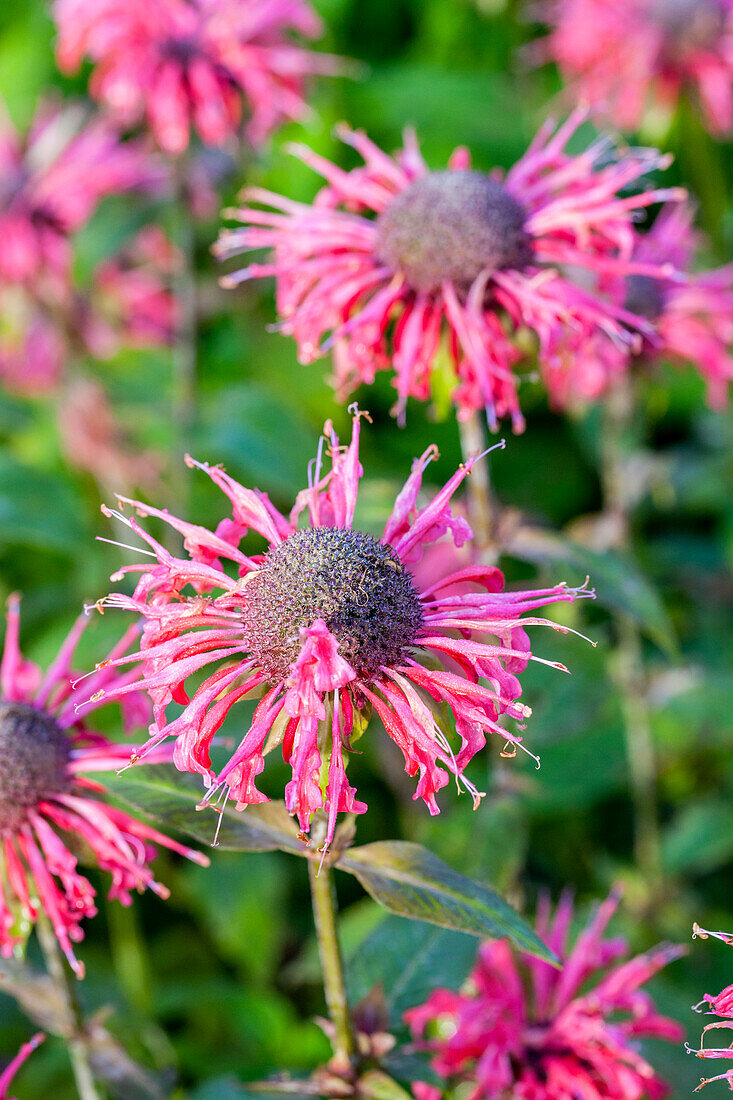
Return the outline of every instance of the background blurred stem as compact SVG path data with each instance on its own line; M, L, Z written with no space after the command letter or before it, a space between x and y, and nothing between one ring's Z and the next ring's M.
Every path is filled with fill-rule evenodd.
M176 281L175 289L180 309L180 318L173 357L172 399L173 433L173 457L174 467L172 480L179 507L185 515L189 480L182 461L183 455L191 450L196 414L197 343L198 339L195 240L195 229L190 210L189 179L189 161L187 155L182 155L175 163L174 171L177 215L178 244L183 256L182 270Z
M489 461L487 457L475 466L467 480L469 518L474 534L473 544L479 552L480 560L484 563L493 562L497 555L494 544L495 524L495 505L491 484ZM458 421L463 462L486 449L486 433L479 411L474 411L466 421Z
M44 958L48 974L56 988L59 998L65 1009L66 1017L65 1025L68 1032L67 1045L77 1089L80 1100L100 1100L94 1081L83 1033L83 1020L73 983L69 976L66 964L63 958L54 932L49 920L41 910L38 916L36 927L38 938Z
M349 1069L354 1052L354 1042L345 984L343 965L336 927L336 916L337 906L332 874L325 861L320 867L317 861L309 860L308 869L316 932L323 977L325 997L329 1015L334 1031L332 1042L334 1055L332 1064L334 1069L341 1072ZM311 826L311 836L316 847L325 837L326 818L317 814Z
M662 877L657 787L657 763L649 709L646 677L644 672L642 639L636 623L626 615L618 612L613 615L618 646L611 665L611 672L619 691L624 720L625 745L634 814L634 852L637 865L648 885L650 896L657 893ZM601 474L604 498L604 511L610 522L613 543L622 551L630 551L632 541L631 516L638 476L631 476L630 459L639 444L633 418L637 407L633 377L626 375L615 387L604 406L601 448Z

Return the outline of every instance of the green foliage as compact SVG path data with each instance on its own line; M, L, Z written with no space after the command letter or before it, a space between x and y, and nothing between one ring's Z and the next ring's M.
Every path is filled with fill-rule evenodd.
M595 638L596 650L572 637L534 631L535 651L567 665L573 676L532 664L522 676L523 700L534 710L523 736L542 761L500 759L498 738L472 765L474 780L489 794L478 811L448 788L440 794L441 815L430 818L375 721L349 762L371 811L357 821L356 845L342 857L337 883L343 910L352 1000L381 985L393 1028L401 1029L404 1010L444 983L456 988L468 975L479 934L506 934L536 950L528 922L539 891L575 886L581 910L618 879L628 884L624 932L637 950L665 937L686 941L692 921L733 930L730 891L733 855L731 568L733 556L733 416L704 410L702 385L692 370L665 367L638 381L638 446L653 474L639 489L630 549L623 553L583 544L584 522L600 510L599 413L564 418L547 409L541 385L530 379L521 387L529 428L492 459L492 480L510 515L510 551L502 562L510 585L580 583L588 572L598 600L548 611L550 616ZM176 1100L246 1100L259 1094L247 1085L286 1068L299 1080L329 1058L329 1045L312 1018L325 1012L315 964L310 903L298 831L279 803L223 812L217 848L210 848L219 818L213 810L194 811L202 786L173 772L136 768L108 781L116 796L194 837L213 860L208 870L162 855L155 873L172 891L167 903L147 893L129 910L104 902L107 876L92 875L101 908L78 950L89 972L80 994L117 1053L119 1045ZM478 167L507 167L523 149L559 86L551 73L524 70L515 50L532 33L514 3L454 0L320 0L328 49L365 63L356 76L315 81L312 118L283 129L259 158L244 153L221 188L225 206L246 181L308 201L320 185L317 176L286 153L285 142L300 139L347 166L354 158L333 138L332 125L343 118L393 149L405 124L417 125L428 162L442 166L456 145L469 144ZM134 449L158 453L161 473L156 486L97 485L60 444L54 398L0 395L0 596L23 591L23 644L29 656L47 663L84 601L103 595L111 572L134 555L94 540L121 536L98 509L117 490L129 490L211 526L225 516L224 498L203 476L182 468L183 439L174 415L177 360L166 352L127 352L110 362L86 362L83 370L102 383ZM287 512L302 485L325 418L343 430L347 413L333 403L328 361L300 366L292 341L266 329L276 319L271 286L264 284L224 293L209 249L219 227L216 219L195 228L200 301L196 425L186 447L248 484L256 484ZM657 758L664 884L653 904L636 868L622 695L608 668L619 612L639 626ZM374 420L363 436L364 485L357 521L378 533L413 457L435 440L441 453L426 475L438 485L461 461L456 424L411 401L404 431L389 416L395 390L382 375L358 399ZM51 24L45 0L5 0L0 10L0 90L16 123L27 124L39 94L84 95L85 75L67 81L53 67ZM732 148L711 143L685 114L667 139L680 158L668 176L700 191L702 223L712 237L709 262L722 262L733 237ZM696 1035L700 1023L688 1007L733 977L731 949L697 941L692 959L663 975L654 986L661 1004ZM105 203L80 241L78 265L83 274L135 227L153 220L181 230L168 205L137 197ZM53 1036L33 1055L12 1091L22 1100L44 1096L74 1100L64 1044ZM674 1083L674 1100L687 1096L699 1079L698 1063L677 1046L651 1045L646 1051ZM0 994L0 1065L31 1032L6 983ZM110 611L88 631L78 658L82 671L103 656L122 628L123 616ZM373 1090L402 1088L424 1067L394 1057L389 1066L398 1086L374 1079ZM402 916L384 916L362 888ZM247 718L236 719L226 736L240 736ZM31 937L28 961L41 964Z

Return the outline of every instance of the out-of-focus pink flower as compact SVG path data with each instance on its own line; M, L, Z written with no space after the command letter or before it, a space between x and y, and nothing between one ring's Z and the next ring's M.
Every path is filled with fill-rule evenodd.
M135 450L117 420L101 384L96 380L77 376L64 387L58 406L58 420L63 448L69 463L89 472L100 486L108 490L121 484L129 487L158 488L163 462L162 456L153 452Z
M116 129L103 119L87 121L82 110L47 103L40 106L26 136L18 134L4 110L0 115L0 284L24 283L36 290L42 281L55 298L63 297L69 288L71 261L70 235L85 226L103 196L160 181L160 170L137 142L122 142Z
M93 95L103 101L123 124L133 124L145 117L162 149L174 155L183 152L189 144L190 128L194 128L205 143L216 146L237 134L244 114L246 136L255 145L261 144L273 129L286 120L301 118L307 111L302 83L309 74L336 71L336 59L312 53L299 44L293 34L312 39L321 34L321 24L307 0L157 0L152 4L144 0L55 0L54 11L59 30L58 61L64 71L74 71L86 55L96 65L90 87Z
M14 1100L9 1096L8 1091L13 1079L19 1070L30 1055L45 1039L44 1033L40 1032L34 1035L27 1043L23 1044L18 1053L7 1066L0 1075L0 1100Z
M546 0L537 5L539 16L553 27L549 36L535 45L535 55L544 60L554 60L578 100L598 104L607 111L620 129L637 129L649 107L672 112L682 91L692 90L700 101L708 127L718 133L728 132L733 125L733 0Z
M48 393L56 388L60 379L66 347L63 334L55 323L20 288L12 288L11 293L0 291L0 325L3 331L0 341L0 384L11 392L26 395Z
M171 289L171 278L181 270L183 260L179 249L174 246L160 227L151 225L144 228L116 255L100 264L95 273L91 293L90 330L86 339L91 346L116 350L120 344L135 347L155 347L169 345L174 341L181 319L180 304Z
M521 355L514 337L521 328L535 333L540 365L547 375L569 329L578 335L578 356L594 332L605 331L623 344L634 344L630 329L652 332L647 320L623 309L623 277L632 274L660 275L658 267L633 260L633 215L654 202L682 197L680 189L649 189L630 195L627 189L667 160L654 150L635 149L616 154L607 138L600 138L580 154L568 154L566 144L588 115L578 110L560 127L548 122L506 177L471 170L468 151L456 149L447 170L429 172L411 132L394 160L362 134L342 127L338 135L364 158L365 165L346 172L306 148L296 146L295 153L328 181L309 206L254 187L245 196L269 210L249 205L236 214L247 227L223 232L215 249L222 259L261 248L274 249L270 262L252 264L222 280L229 287L255 277L276 276L280 329L296 338L302 363L308 363L333 346L337 389L342 397L383 369L394 369L400 417L410 396L427 400L437 372L449 387L460 418L485 407L492 427L505 414L522 430L515 366Z
M733 985L730 985L716 995L705 994L702 1001L692 1008L696 1011L703 1011L707 1005L706 1014L717 1015L719 1019L705 1026L702 1031L700 1049L695 1049L686 1044L686 1049L700 1058L716 1060L729 1060L733 1063L733 1044L721 1046L705 1046L705 1037L710 1031L733 1030ZM693 938L705 939L711 936L729 945L733 944L733 935L703 929L696 922L693 926ZM711 1082L725 1080L733 1092L733 1066L720 1074L710 1078L702 1079L695 1091L699 1091Z
M426 1003L405 1013L414 1034L433 1055L433 1070L453 1083L466 1082L465 1100L546 1100L655 1100L670 1091L638 1049L637 1040L646 1036L679 1042L683 1033L679 1025L658 1013L651 998L641 987L667 964L685 952L683 947L664 945L622 963L628 947L622 939L603 938L619 900L612 894L600 907L572 946L567 942L574 909L569 896L563 896L553 915L548 899L541 900L536 925L538 934L563 962L560 970L533 957L517 953L506 941L483 943L475 967L463 992L440 989L433 992ZM423 1100L433 1100L429 1091Z
M652 364L666 357L679 364L692 364L705 379L709 404L717 410L725 406L733 376L733 264L710 271L693 272L695 234L693 230L694 210L688 203L662 209L650 231L639 236L633 258L643 265L674 268L674 278L634 274L626 280L625 307L634 314L646 317L654 327L653 339L644 339L636 354L637 361ZM602 393L629 368L632 351L602 335L595 338L582 357L577 356L577 339L570 334L563 353L555 358L547 384L556 404L561 407L571 404L579 397L588 398Z
M129 906L132 891L150 888L165 898L167 891L155 881L148 865L156 853L155 845L166 847L200 863L209 863L205 856L177 843L99 799L105 790L85 773L117 769L129 756L130 745L114 744L88 726L87 718L100 705L105 689L127 685L132 675L118 673L112 663L131 646L138 628L129 630L94 674L77 688L71 666L72 654L88 620L83 615L72 629L46 673L22 656L19 646L19 598L11 596L0 673L0 953L9 956L41 909L47 916L73 971L83 977L83 966L76 958L71 944L84 938L79 922L96 914L93 887L80 872L68 841L74 838L92 852L100 868L113 876L109 896ZM128 731L146 721L147 703L139 691L127 696L123 715Z
M407 569L433 541L449 531L458 546L472 536L467 522L452 512L450 500L479 457L463 465L427 505L416 508L423 475L436 450L432 446L417 460L379 539L352 528L361 469L359 453L360 412L355 411L351 445L343 448L328 421L308 481L288 518L275 509L264 493L244 488L220 468L196 463L229 498L233 511L213 532L140 502L119 497L143 516L158 517L183 535L187 557L174 557L133 519L105 510L127 524L152 549L151 562L123 567L113 579L141 573L134 595L112 593L97 606L128 609L145 619L141 652L114 660L115 667L143 660L130 682L107 689L110 699L146 688L153 698L154 718L150 739L132 759L137 760L169 738L176 738L174 761L180 769L200 773L209 787L206 801L226 792L240 807L267 800L254 783L264 766L265 745L280 744L293 773L285 793L286 806L307 832L313 813L324 808L328 816L326 844L332 839L338 812L365 812L346 779L345 755L373 709L404 756L406 772L419 778L415 798L422 798L433 815L439 812L435 794L454 776L478 804L479 794L463 770L493 732L506 743L505 753L512 756L523 739L498 723L502 714L522 725L530 710L520 702L520 675L533 657L525 626L555 625L530 613L545 604L591 595L585 588L506 592L498 569L472 565L420 589ZM213 737L238 701L260 696L249 729L221 772L213 773L209 753ZM457 746L453 748L427 700L453 712ZM266 551L250 557L238 545L250 530L265 539ZM208 667L209 673L188 698L185 681ZM177 716L167 714L170 702L185 706ZM324 440L332 468L324 469ZM456 590L472 581L470 594ZM297 527L302 512L310 523Z

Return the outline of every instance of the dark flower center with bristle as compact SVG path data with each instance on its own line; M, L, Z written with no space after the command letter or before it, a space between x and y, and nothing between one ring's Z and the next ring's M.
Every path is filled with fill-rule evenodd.
M724 6L719 0L654 0L652 7L652 18L664 33L663 54L671 62L678 61L693 52L713 47L725 29L726 17Z
M448 170L429 174L414 182L392 200L377 219L377 259L403 273L414 290L428 293L438 290L444 281L450 281L463 295L481 273L511 268L522 271L532 260L531 239L525 228L526 211L502 184L480 172Z
M260 569L244 588L243 622L246 641L253 656L273 679L285 679L302 646L299 629L311 626L316 619L323 619L339 644L339 654L350 663L360 678L371 678L381 666L400 663L421 632L423 615L420 599L411 576L393 550L364 532L325 527L300 529L266 554Z
M71 750L70 738L47 713L27 704L16 702L0 702L0 833L17 830L26 820L28 811L38 805L44 798L67 790L71 784L68 766Z
M625 293L624 308L628 311L651 321L656 321L664 311L665 305L665 290L662 281L649 276L636 274L627 277L625 281Z

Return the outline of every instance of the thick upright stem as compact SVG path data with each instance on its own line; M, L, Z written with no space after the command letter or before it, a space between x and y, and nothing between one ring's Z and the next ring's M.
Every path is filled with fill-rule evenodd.
M188 160L183 156L176 164L175 176L177 205L178 241L183 257L182 270L176 281L176 291L180 312L180 316L173 358L173 393L172 408L175 437L174 450L174 485L179 486L179 508L185 506L187 480L181 461L184 454L191 449L196 412L197 345L198 337L197 312L198 308L195 261L195 232L189 205L188 172Z
M99 1100L83 1034L83 1020L74 989L58 944L55 934L47 917L41 913L37 919L36 929L48 974L57 990L59 997L65 1008L67 1037L67 1044L77 1089L80 1100Z
M332 873L325 862L321 866L315 861L309 861L309 878L326 1002L333 1029L334 1068L340 1071L349 1070L354 1052L354 1042L345 984L343 966L336 926L336 901ZM315 825L317 821L312 826L312 836Z
M637 864L654 894L661 879L661 850L657 790L657 765L643 663L642 639L636 623L626 615L617 612L614 617L617 637L617 647L611 670L620 693L624 717L625 744L634 814L634 845ZM605 512L611 520L612 537L618 549L629 549L631 544L631 514L635 502L632 481L629 474L629 457L635 446L633 423L635 405L632 379L624 378L610 396L606 407L601 451Z
M473 467L467 486L469 502L469 519L474 532L473 544L479 552L482 561L487 562L489 558L493 559L497 556L494 545L495 523L489 461L485 460ZM474 411L467 420L459 422L460 443L464 462L486 449L486 436L480 414Z

